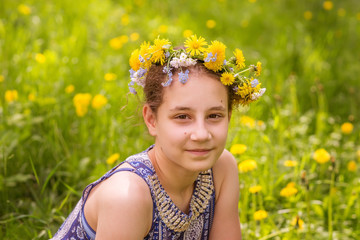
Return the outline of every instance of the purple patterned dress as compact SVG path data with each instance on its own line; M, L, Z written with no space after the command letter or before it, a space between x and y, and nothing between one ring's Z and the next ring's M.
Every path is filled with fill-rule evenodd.
M160 183L154 168L148 156L148 151L154 146L152 146L145 151L135 155L131 156L108 172L98 180L86 187L79 202L52 239L56 240L61 239L77 240L88 239L95 239L96 232L91 228L85 219L83 209L88 196L93 187L117 172L122 171L130 171L142 177L149 187L153 202L153 213L152 226L148 234L144 239L148 240L152 239L157 240L203 240L208 239L214 214L215 202L215 193L212 173L211 169L200 173L195 183L195 188L191 199L189 214L183 213L172 201ZM125 168L115 169L125 162L131 165L133 168Z

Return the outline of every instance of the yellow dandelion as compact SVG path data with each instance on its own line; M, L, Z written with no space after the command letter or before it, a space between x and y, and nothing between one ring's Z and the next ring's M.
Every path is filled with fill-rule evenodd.
M4 79L5 79L3 75L0 75L0 83L4 81Z
M249 80L247 80L243 82L242 86L238 86L238 91L237 89L236 94L241 96L240 104L245 105L253 101L251 98L251 95L254 91Z
M357 168L357 163L356 162L352 160L353 161L348 162L347 167L348 171L352 172L356 172Z
M210 29L215 28L216 24L216 23L213 19L209 19L208 21L207 19L206 26L206 27Z
M144 60L145 61L142 65L143 68L149 69L152 63L150 60L152 45L151 47L150 43L145 41L140 45L139 56L141 56ZM135 62L135 59L134 60Z
M255 212L253 216L256 221L260 221L268 217L268 213L264 210L259 210Z
M297 166L297 161L291 160L287 160L284 162L284 166L289 167L293 167Z
M257 193L261 191L262 189L263 188L259 185L255 185L257 186L253 186L249 188L249 192L252 193Z
M255 77L256 76L260 76L262 69L262 67L261 62L257 62L256 67Z
M245 67L245 59L243 53L240 49L235 49L234 54L236 60L236 64L237 68L241 69Z
M298 192L297 188L295 187L295 183L292 182L290 183L284 188L280 191L280 196L285 197L290 197L294 195Z
M133 33L131 33L130 36L130 40L133 41L137 41L138 40L140 36L139 33L135 32Z
M123 35L116 37L109 40L109 43L110 47L114 49L114 50L118 50L118 49L122 48L123 45L128 42L128 36L126 35Z
M226 47L222 42L216 41L212 41L210 46L208 46L207 50L204 57L205 57L205 61L204 65L209 69L215 72L222 70L224 61L225 59L225 51Z
M164 49L165 49L171 44L168 39L162 39L158 38L154 40L154 44L151 48L150 53L152 54L151 57L150 61L153 63L159 63L162 65L163 65L165 60L165 56Z
M254 128L256 124L256 120L255 119L245 115L243 116L241 116L240 120L240 124L244 126L248 127L252 129Z
M240 155L244 153L247 149L247 146L243 144L235 144L231 146L230 151L232 154L236 155Z
M35 59L38 63L42 64L45 63L46 59L45 55L41 54L42 53L38 53L35 55Z
M138 71L141 65L141 63L139 59L139 55L140 53L139 49L135 49L131 54L130 59L129 57L129 62L130 66L134 71Z
M128 25L130 21L130 19L128 14L123 14L121 17L121 24L124 26Z
M4 97L6 102L11 103L18 100L18 94L17 90L7 90L5 91L5 95Z
M65 92L69 94L73 92L74 92L75 88L74 85L69 85L65 88Z
M95 95L92 101L92 108L96 109L97 110L101 109L101 108L107 104L107 102L108 102L106 97L100 94L96 94L98 95Z
M188 38L193 35L193 31L188 29L186 29L185 31L184 29L183 36L186 38Z
M166 33L168 30L168 26L166 25L161 25L158 27L158 31L161 33Z
M104 80L107 81L114 81L117 77L118 76L114 73L108 72L110 73L106 73L104 76Z
M75 107L77 116L81 117L85 116L85 115L88 111L88 107L90 103L92 95L88 93L79 93L75 95L73 99L73 103Z
M320 148L322 149L317 149L314 153L313 155L313 159L317 162L321 164L323 164L329 161L331 156L330 155L324 148Z
M290 224L293 226L298 229L303 229L304 222L299 216L295 216L297 217L293 218Z
M346 122L342 124L341 127L341 131L342 133L347 135L352 133L354 127L352 123L348 122Z
M28 100L31 101L35 101L36 97L34 93L30 93L28 96Z
M199 55L207 50L202 46L208 45L204 38L200 36L198 39L196 35L192 35L185 41L185 45L186 51L190 53L191 56L198 55Z
M360 162L360 149L356 151L356 155Z
M255 160L249 159L247 160L245 160L239 163L238 168L240 172L245 173L253 170L257 168L257 164Z
M18 9L18 12L24 15L28 15L31 14L31 8L28 6L24 4L20 4L17 9Z
M119 153L115 153L113 154L107 158L106 163L109 165L111 165L115 162L120 158L120 154Z
M332 9L333 7L333 2L331 1L324 1L323 4L323 8L328 11Z
M233 74L226 72L224 72L221 76L221 78L220 79L222 84L228 86L233 84L235 80L235 78Z
M312 12L310 11L306 11L305 10L304 15L305 20L311 20L313 16Z
M255 0L249 0L250 3L255 3L257 1Z

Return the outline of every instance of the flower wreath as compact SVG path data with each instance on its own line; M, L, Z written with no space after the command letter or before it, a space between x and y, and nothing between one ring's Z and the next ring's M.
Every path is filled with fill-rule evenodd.
M178 78L181 83L185 84L188 79L189 69L183 70L183 69L194 65L199 62L204 64L207 69L221 73L220 81L223 85L232 87L235 93L240 96L240 104L246 105L260 98L267 89L261 88L261 84L258 79L262 69L261 62L257 62L257 64L246 67L243 52L239 49L235 49L234 54L229 60L225 60L225 51L226 47L221 41L212 41L209 46L204 38L193 35L185 40L184 49L174 49L169 41L170 40L157 38L151 46L149 42L142 43L139 49L134 50L130 56L129 63L131 67L130 72L130 76L131 80L129 84L129 89L131 93L135 94L137 93L134 87L135 83L140 86L144 87L145 83L145 77L149 68L154 64L163 66L163 72L167 74L167 80L161 84L165 87L169 86L173 80L173 69L181 69L178 73Z

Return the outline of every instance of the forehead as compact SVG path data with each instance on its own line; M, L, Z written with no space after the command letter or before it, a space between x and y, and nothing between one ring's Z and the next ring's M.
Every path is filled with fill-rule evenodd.
M228 99L227 90L225 86L217 79L209 74L199 73L189 73L189 78L185 84L180 83L178 80L178 74L174 74L173 81L170 86L164 88L163 103L161 104L169 108L184 107L192 109L194 108L201 109L205 109L217 107L222 107L227 110L228 108Z

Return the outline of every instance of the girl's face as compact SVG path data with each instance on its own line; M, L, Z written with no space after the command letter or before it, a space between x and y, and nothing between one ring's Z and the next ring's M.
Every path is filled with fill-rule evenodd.
M190 73L188 81L184 84L180 83L177 78L177 73L170 86L164 88L163 102L159 107L156 116L152 113L152 124L147 124L151 135L155 136L155 153L158 161L166 161L169 163L188 171L197 172L207 170L213 166L223 151L225 146L228 132L229 117L227 89L217 80L207 74Z

